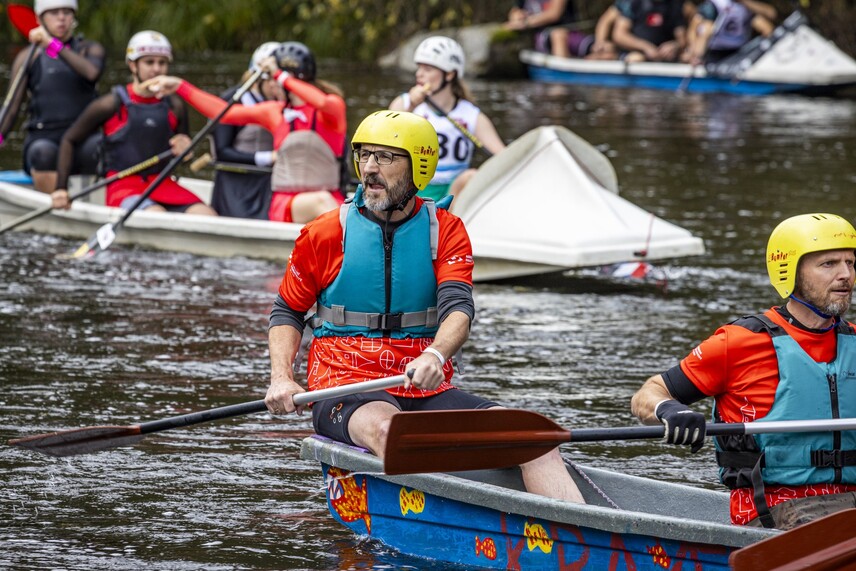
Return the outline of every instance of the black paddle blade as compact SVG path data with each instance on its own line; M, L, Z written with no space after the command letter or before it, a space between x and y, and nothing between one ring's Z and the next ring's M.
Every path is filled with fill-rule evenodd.
M387 474L399 474L460 471L509 467L533 460L547 453L560 444L570 441L570 433L546 417L529 411L497 408L486 410L463 410L399 413L392 417L384 455L384 469Z
M133 445L143 439L144 435L140 433L140 426L99 426L62 431L46 434L36 435L9 441L10 445L31 449L52 456L61 457L85 454L106 449Z

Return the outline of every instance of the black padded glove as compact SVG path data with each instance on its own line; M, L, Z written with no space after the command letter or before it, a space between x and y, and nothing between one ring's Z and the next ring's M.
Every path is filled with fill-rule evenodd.
M687 445L691 446L691 452L696 453L703 445L706 432L706 420L703 414L693 411L685 405L674 400L667 400L659 404L655 412L656 417L665 425L664 441L674 444Z

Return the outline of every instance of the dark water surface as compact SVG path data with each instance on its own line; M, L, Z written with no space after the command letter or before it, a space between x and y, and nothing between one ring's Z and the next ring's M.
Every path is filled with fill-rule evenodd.
M672 365L719 324L777 302L762 267L766 237L779 219L799 212L830 211L854 219L856 102L849 99L813 99L785 96L758 99L538 85L521 82L473 82L473 89L507 141L542 123L565 125L604 150L615 164L624 197L704 238L708 254L663 265L669 281L665 292L651 285L611 282L585 270L560 280L476 286L478 316L467 348L467 374L459 385L508 405L538 410L570 428L633 425L628 400L645 378ZM71 262L56 258L78 243L24 232L0 236L0 440L100 423L124 425L261 398L269 381L265 323L283 268L271 263L240 259L224 260L116 247L95 261ZM443 569L393 553L352 535L328 516L319 466L299 459L299 442L311 425L306 418L257 415L154 434L137 446L59 460L0 445L0 569ZM653 442L567 445L565 454L578 462L701 486L717 487L709 444L698 456ZM351 131L363 115L385 104L410 83L410 78L327 62L321 72L347 89ZM240 74L244 59L207 57L176 70L215 92ZM0 151L0 168L18 168L19 137ZM115 70L105 85L122 77Z

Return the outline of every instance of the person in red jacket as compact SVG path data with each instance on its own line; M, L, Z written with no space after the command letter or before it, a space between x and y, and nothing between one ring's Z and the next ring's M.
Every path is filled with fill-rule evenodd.
M710 396L714 398L714 421L732 423L814 420L856 417L856 327L841 318L849 308L856 275L856 230L850 222L833 214L815 213L787 218L772 231L767 248L767 269L771 284L787 302L762 313L744 317L723 326L692 350L678 365L647 380L631 401L632 412L646 424L664 423L667 442L688 445L695 452L703 446L706 430L706 416L687 406ZM731 517L734 524L788 529L839 510L856 507L856 432L852 431L802 433L780 433L717 437L715 442L721 482L731 489Z
M361 181L353 200L305 225L296 241L271 314L269 334L271 377L265 404L274 415L296 411L292 396L305 390L294 379L294 364L304 329L304 316L314 305L317 309L310 321L314 336L308 356L307 377L309 391L405 373L412 375L402 387L319 401L312 406L313 424L317 433L383 455L390 418L399 411L478 409L499 406L490 401L457 388L453 382L454 371L451 359L466 341L474 314L472 291L473 252L463 222L445 209L449 201L424 200L415 195L433 178L439 155L438 135L428 121L412 113L386 110L369 115L357 128L352 141L354 162ZM571 501L584 501L556 449L521 467L528 491Z
M126 50L126 61L133 77L131 84L115 86L110 92L91 103L64 135L60 146L57 176L57 190L53 193L54 205L68 207L67 183L75 148L100 127L103 131L104 163L108 177L170 149L177 156L190 144L187 115L183 102L177 97L161 100L143 86L143 82L167 71L172 58L172 49L168 40L156 31L141 31L131 38ZM215 211L189 190L171 178L166 178L138 208L156 211L183 212L202 215L216 215ZM133 206L162 168L162 163L136 174L128 176L107 185L106 205L128 209Z
M223 123L235 125L258 124L272 133L277 157L273 165L272 186L273 194L269 211L269 219L286 222L304 223L338 206L344 199L343 188L345 175L346 105L341 93L335 86L317 79L315 59L311 51L300 42L284 42L261 67L268 70L286 90L286 101L266 101L250 106L236 104L220 119ZM205 116L214 117L228 104L179 78L163 76L149 82L145 85L162 96L175 92Z

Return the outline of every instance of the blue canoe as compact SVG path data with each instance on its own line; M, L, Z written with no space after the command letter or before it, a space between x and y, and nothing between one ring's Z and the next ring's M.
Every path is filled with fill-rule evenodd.
M626 88L641 88L702 93L728 93L755 96L777 93L796 93L815 94L830 93L856 84L856 61L812 29L803 15L795 11L767 38L756 38L737 53L716 64L694 67L688 64L643 62L630 64L620 61L600 61L558 57L530 50L521 50L520 59L526 65L531 78L538 81Z
M357 534L371 538L405 554L475 568L543 570L574 569L690 569L694 570L727 569L730 552L774 535L779 532L729 525L727 493L636 477L589 467L579 467L593 483L588 483L574 470L570 470L588 502L585 506L525 493L518 469L490 470L451 474L384 475L382 461L367 452L313 435L303 441L301 457L320 462L326 486L328 508L334 518ZM609 498L618 509L596 491L595 486Z

